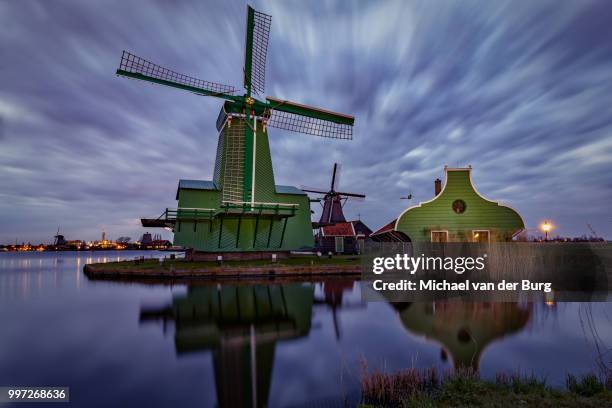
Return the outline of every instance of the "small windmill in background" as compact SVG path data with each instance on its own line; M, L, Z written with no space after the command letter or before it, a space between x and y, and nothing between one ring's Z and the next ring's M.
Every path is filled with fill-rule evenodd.
M342 222L346 222L346 219L343 213L343 206L349 198L352 198L359 201L365 199L366 195L357 193L350 193L337 191L337 187L339 183L340 171L340 166L338 163L334 163L330 187L327 191L323 189L302 186L300 187L303 191L323 195L323 197L313 201L323 201L323 208L319 223L312 223L315 228L327 225L331 225Z
M66 245L66 241L64 235L60 234L60 227L58 226L57 232L55 236L54 237L54 243L53 245L54 247Z

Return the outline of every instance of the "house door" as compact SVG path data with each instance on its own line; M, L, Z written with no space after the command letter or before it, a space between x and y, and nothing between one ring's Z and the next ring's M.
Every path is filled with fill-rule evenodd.
M335 237L335 252L338 253L343 253L344 251L344 237Z

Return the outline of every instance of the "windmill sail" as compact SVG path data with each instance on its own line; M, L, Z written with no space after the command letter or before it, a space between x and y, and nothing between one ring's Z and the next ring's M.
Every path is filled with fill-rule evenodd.
M263 93L265 89L265 74L267 53L271 23L271 16L254 10L252 7L248 6L247 9L245 58L244 71L244 88L247 89L249 94L252 92L259 94Z
M364 198L367 197L363 194L353 193L337 192L338 196L339 195L356 198Z
M340 166L338 163L334 163L333 171L332 175L331 188L332 191L335 191L338 184L339 184L340 172Z
M292 102L269 97L266 98L271 105L271 113L268 122L268 126L276 128L328 138L351 140L354 121L354 117Z
M175 87L202 95L223 97L235 93L236 89L232 86L207 81L188 76L168 69L160 66L126 51L123 51L119 68L115 74L127 77Z

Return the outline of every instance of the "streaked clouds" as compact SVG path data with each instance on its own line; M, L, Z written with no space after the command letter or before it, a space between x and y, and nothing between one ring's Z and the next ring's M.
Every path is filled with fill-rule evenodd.
M509 203L521 212L530 228L547 217L559 225L559 233L573 235L587 234L586 223L591 223L599 233L612 237L612 34L612 6L606 1L557 2L541 1L304 2L292 1L255 2L256 9L273 15L266 94L356 115L357 126L353 142L337 141L273 130L271 137L276 180L280 184L327 186L333 161L343 163L341 188L368 194L367 201L346 206L350 217L360 216L374 229L395 217L408 203L398 198L412 190L413 203L431 198L434 178L443 176L442 166L473 165L475 184L485 196ZM25 0L0 2L0 242L49 240L59 224L69 238L95 239L103 228L114 238L120 235L140 236L139 216L156 216L166 207L175 207L174 195L178 178L211 178L217 138L214 124L221 102L114 76L123 48L179 72L214 81L240 86L243 50L245 2L162 1L106 1L94 2Z

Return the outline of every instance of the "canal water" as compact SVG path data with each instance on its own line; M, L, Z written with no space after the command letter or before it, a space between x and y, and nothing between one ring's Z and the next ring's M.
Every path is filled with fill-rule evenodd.
M442 370L470 367L479 369L483 377L494 378L496 372L534 374L546 378L550 385L562 387L567 373L582 374L597 372L599 364L610 364L611 356L605 352L612 346L612 303L517 304L513 303L470 304L452 303L421 303L394 305L383 302L363 303L359 283L348 279L280 284L208 284L202 281L175 285L163 285L89 280L82 272L85 263L114 261L138 256L159 257L168 253L154 252L110 251L106 252L0 253L0 386L69 386L72 406L132 406L268 406L272 407L353 405L360 400L359 379L362 368L392 371L410 367L436 367Z

